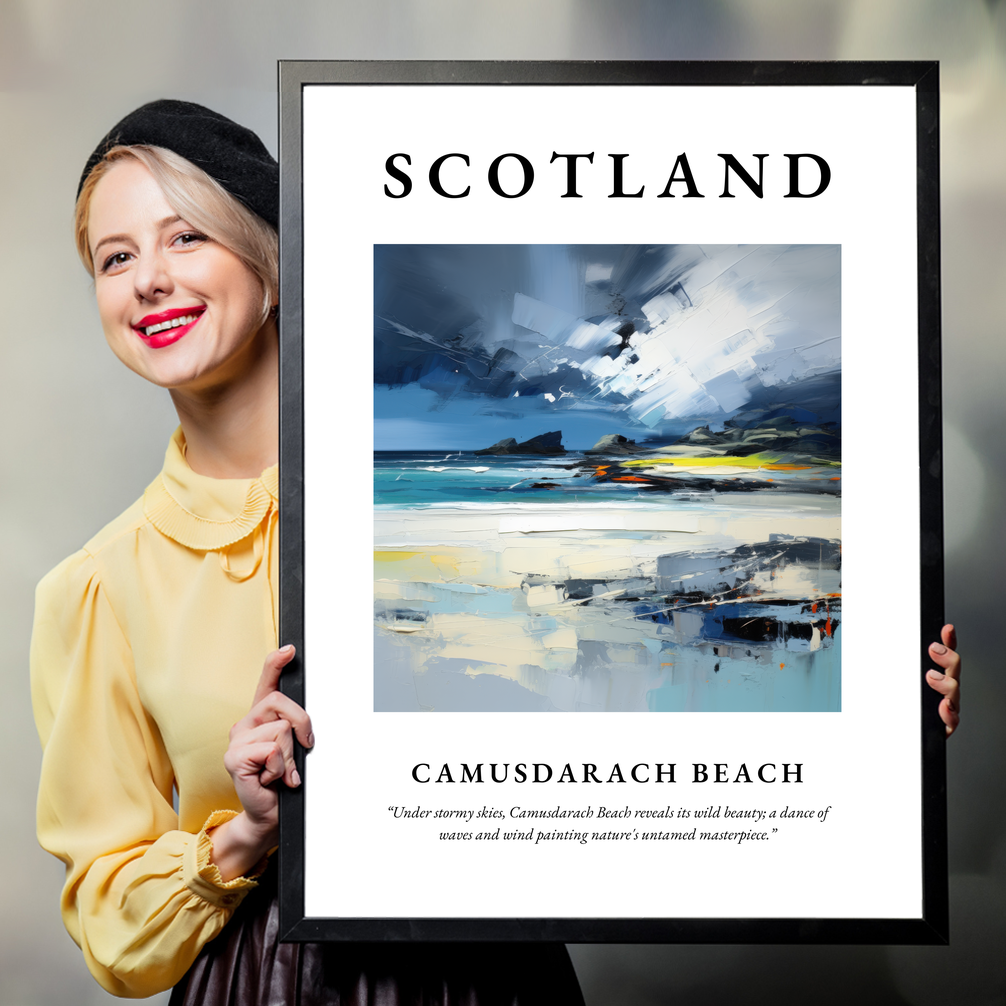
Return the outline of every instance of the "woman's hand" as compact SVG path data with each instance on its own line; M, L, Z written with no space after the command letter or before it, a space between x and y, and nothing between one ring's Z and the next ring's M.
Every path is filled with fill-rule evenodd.
M314 740L310 718L303 708L278 690L278 682L283 669L296 654L293 645L272 652L266 659L251 709L230 731L230 744L223 760L243 808L242 813L209 833L213 848L211 857L225 881L244 874L254 867L278 840L278 792L273 784L282 779L288 787L297 788L301 781L294 762L293 735L306 747L313 747Z
M927 683L936 691L944 696L939 705L939 714L946 727L946 736L950 736L959 725L961 659L957 651L957 642L955 628L949 624L943 627L941 634L942 643L932 643L929 648L929 655L943 670L930 669L926 674Z

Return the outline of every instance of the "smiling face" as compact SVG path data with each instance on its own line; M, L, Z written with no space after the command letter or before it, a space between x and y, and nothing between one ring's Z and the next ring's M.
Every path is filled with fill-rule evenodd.
M150 171L136 159L126 158L113 163L96 184L89 206L87 237L94 264L97 301L105 335L112 350L127 367L153 383L166 388L199 392L239 379L261 353L261 340L276 337L273 324L262 325L263 286L257 276L235 253L190 226L175 213Z

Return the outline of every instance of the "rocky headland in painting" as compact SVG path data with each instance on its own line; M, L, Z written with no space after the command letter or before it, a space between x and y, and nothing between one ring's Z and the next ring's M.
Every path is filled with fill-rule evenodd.
M566 450L561 444L562 436L561 431L551 431L532 438L519 444L515 438L505 438L488 447L474 452L479 456L490 455L498 456L511 455L540 455L553 456L565 454Z
M777 490L839 494L841 479L841 436L838 424L802 422L785 413L726 421L721 431L712 431L708 425L699 426L667 446L640 445L619 435L608 435L584 453L584 459L578 463L581 477L600 483L631 485L646 491L669 492Z
M578 452L563 448L561 431L546 432L521 443L511 436L473 454L480 456L527 458L566 456L568 464L553 469L552 482L525 481L523 489L568 489L583 492L585 487L569 479L588 480L591 485L661 493L730 492L758 490L839 494L841 481L841 431L838 424L802 421L783 411L772 414L755 414L728 420L719 431L702 424L669 444L639 443L620 434L605 434L592 447ZM554 481L556 471L568 472L565 479Z
M758 417L746 421L736 418L725 422L722 432L711 431L708 425L698 427L675 442L674 447L695 448L710 456L728 454L743 456L765 451L784 452L808 461L838 463L841 456L841 433L837 423L816 424L798 421L787 413Z
M635 441L618 434L609 434L602 437L590 448L583 453L590 455L619 455L634 454L646 451L647 447L639 445Z

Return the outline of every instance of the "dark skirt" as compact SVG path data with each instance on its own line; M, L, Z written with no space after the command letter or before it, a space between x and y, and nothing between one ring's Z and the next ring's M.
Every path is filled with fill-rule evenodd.
M169 1006L584 1006L581 990L564 944L544 943L278 943L278 908L272 869L258 888L250 893L221 934L205 946L184 979L173 989Z

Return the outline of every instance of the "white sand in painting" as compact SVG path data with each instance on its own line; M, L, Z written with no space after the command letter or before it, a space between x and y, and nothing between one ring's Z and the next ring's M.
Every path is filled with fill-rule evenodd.
M517 691L546 699L547 704L527 708L580 709L646 709L648 693L674 680L673 663L664 652L669 644L693 642L695 629L687 613L675 614L670 623L641 617L625 600L653 600L665 588L657 566L660 556L730 549L784 535L834 540L840 538L840 499L826 494L719 494L713 502L560 504L448 505L408 509L375 508L375 542L378 661L393 667L394 686L414 705L415 681L432 668L451 671L450 678L492 675L520 686L498 702L510 709ZM839 592L837 570L807 580L804 570L793 567L759 585L759 597L813 598ZM602 652L607 671L598 678L582 672L584 647ZM404 708L378 686L378 708ZM582 586L573 598L566 589L571 580ZM440 699L419 706L442 708Z

